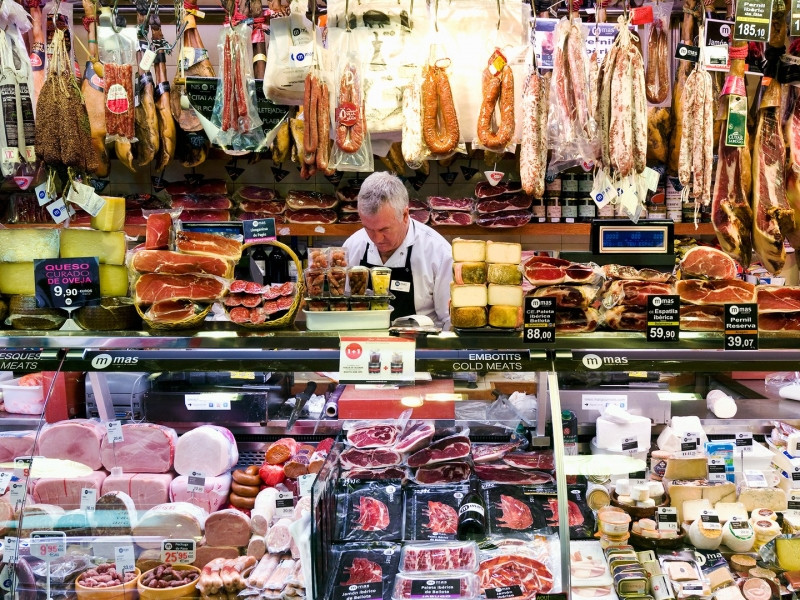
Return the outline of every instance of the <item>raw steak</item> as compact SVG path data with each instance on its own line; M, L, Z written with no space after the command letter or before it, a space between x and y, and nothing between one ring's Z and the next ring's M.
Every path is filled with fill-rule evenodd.
M724 306L708 305L703 306L697 305L684 305L680 307L680 329L688 331L724 331Z
M542 472L521 469L504 464L479 464L474 466L475 473L481 480L489 482L508 483L515 483L521 485L535 485L549 483L553 480L549 474Z
M202 425L184 434L179 438L176 448L174 462L174 469L180 474L189 474L193 471L201 472L207 477L217 476L227 472L237 464L239 456L237 445L232 433L226 428L209 425Z
M483 463L490 462L501 459L509 452L514 451L519 445L518 441L501 444L472 444L471 451L473 463Z
M603 293L603 303L607 306L623 305L628 306L647 306L647 296L651 295L670 294L674 294L674 289L671 284L658 282L647 282L624 280L616 280L611 282Z
M771 312L779 313L800 311L800 287L766 286L758 286L756 289L759 314Z
M45 457L72 460L83 464L94 470L103 468L100 453L101 442L105 434L105 428L99 422L85 419L72 419L44 426L39 436L37 453Z
M670 282L673 278L672 274L658 271L654 269L646 268L638 269L634 267L626 265L609 264L602 267L603 273L606 278L613 279L633 280L659 282Z
M358 424L353 428L349 429L347 433L347 442L351 445L357 448L383 448L393 446L397 440L400 433L400 428L395 425L390 425L382 424L378 425L367 423Z
M388 449L372 449L370 450L351 447L343 451L340 456L340 462L343 469L364 468L372 469L393 466L402 464L402 456L394 450Z
M563 283L566 276L565 269L572 264L568 261L561 259L544 256L531 256L523 265L523 272L527 280L534 286L547 285Z
M591 332L595 331L599 323L600 316L598 311L593 308L576 308L572 309L560 309L556 311L556 331L565 333L586 332Z
M555 297L556 301L556 306L562 308L583 308L591 305L597 293L598 288L588 285L550 285L536 288L533 293L533 297L544 297L546 296Z
M10 431L0 432L0 462L12 462L14 458L33 454L35 435L35 431Z
M274 189L257 186L243 186L236 191L236 196L240 201L263 202L273 201L278 197Z
M189 254L219 257L235 261L237 261L241 258L242 246L238 240L216 234L183 230L176 233L176 241L175 239L176 250Z
M452 506L444 503L432 501L428 501L427 509L423 509L425 514L428 518L428 523L424 526L433 533L444 534L457 534L458 513Z
M454 435L439 440L420 450L408 457L407 462L408 466L413 468L436 463L449 461L469 456L470 452L470 442L468 437L463 435Z
M231 488L231 474L227 472L218 476L205 476L203 491L199 492L188 491L188 475L180 475L174 478L170 485L169 497L171 502L185 502L199 507L209 513L219 510L227 503Z
M523 555L504 554L481 562L478 574L481 589L507 588L511 586L520 586L524 596L514 596L513 599L534 599L540 593L547 593L552 589L554 580L551 572L543 563Z
M221 194L207 195L186 194L173 196L171 200L171 204L172 208L180 208L186 210L222 210L229 209L233 206L230 200L227 196Z
M163 301L188 300L202 302L214 302L223 296L226 291L226 286L225 282L212 276L188 274L180 275L167 275L148 273L141 276L134 285L135 301L142 305L149 305Z
M476 185L475 192L475 196L479 199L490 198L507 194L516 194L522 191L521 182L502 181L493 186L487 181L481 181Z
M432 225L460 225L462 226L474 224L475 220L471 212L442 211L432 210L430 213L430 221Z
M473 210L475 201L471 198L453 199L444 197L432 196L433 197L428 197L427 202L431 210L438 211L465 211L469 212Z
M346 568L345 572L348 578L339 584L345 586L381 582L383 573L380 565L365 558L357 557L353 559L351 566Z
M523 530L527 529L533 525L533 518L529 506L515 498L502 494L500 498L499 508L502 512L502 516L498 519L498 523L502 526L510 529L519 530Z
M680 263L680 267L682 274L685 278L700 277L711 279L734 279L737 275L737 263L723 251L708 246L696 246L686 253Z
M294 210L315 209L332 209L336 207L339 199L335 196L313 191L303 191L293 190L288 192L286 199L287 208Z
M431 440L435 432L435 428L432 422L428 421L409 421L403 432L398 439L393 449L403 453L412 452L427 445Z
M524 210L529 209L532 201L531 197L523 194L516 194L478 201L475 207L479 214L487 214L515 210Z
M439 463L421 467L415 472L415 480L421 484L431 484L456 483L464 481L468 479L471 471L468 463L461 461Z
M365 496L359 497L359 504L357 508L359 516L356 521L358 526L355 528L365 531L380 531L386 529L389 525L390 521L388 507L381 501L371 497Z
M647 311L646 307L640 306L630 306L620 305L604 311L603 317L606 325L612 329L620 331L645 331L647 322Z
M337 222L337 213L333 210L307 209L301 210L287 210L285 214L287 222L292 223L323 224L332 224Z
M200 274L215 275L221 277L227 277L231 270L231 263L224 259L217 257L190 255L166 250L145 250L136 251L132 254L130 266L132 270L141 273L182 274Z
M146 510L169 501L169 488L175 474L169 473L161 473L157 474L149 473L123 473L119 475L111 474L103 482L101 490L103 494L115 491L123 492L129 495L139 510Z
M399 479L404 480L408 478L408 474L407 470L401 467L395 466L382 469L364 469L358 468L352 469L343 474L349 479L372 480Z
M477 225L488 228L509 228L520 227L529 223L532 216L531 210L511 210L503 212L479 215L477 219Z
M534 451L532 452L517 452L506 454L503 458L503 462L511 466L526 469L533 469L547 471L551 471L555 469L554 457L552 451Z
M171 470L178 438L177 434L174 429L155 424L144 423L122 425L123 441L113 444L109 443L107 435L103 437L100 450L103 467L110 471L115 466L122 468L123 472L130 473L165 473Z
M792 313L767 313L759 314L759 330L775 332L785 331L794 332L800 331L800 312L794 312Z
M479 562L474 545L461 542L440 542L442 543L406 544L401 570L405 572L454 571L473 571Z
M413 210L409 212L409 216L416 221L425 224L429 222L431 216L431 212L427 210ZM354 222L360 222L360 218L357 218ZM340 222L344 222L341 217L340 215ZM354 214L358 217L357 213Z
M755 285L743 281L735 279L731 280L713 280L709 281L697 280L682 280L677 283L676 288L682 302L690 304L707 305L723 305L727 303L746 303L755 301Z

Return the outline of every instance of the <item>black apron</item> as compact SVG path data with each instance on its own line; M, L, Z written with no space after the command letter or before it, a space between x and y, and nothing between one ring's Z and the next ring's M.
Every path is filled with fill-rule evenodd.
M392 321L395 319L416 314L414 298L414 286L411 267L411 257L413 246L408 246L408 251L406 261L403 267L390 268L391 272L390 292L396 297L391 302L393 309L390 317ZM370 268L384 265L377 265L369 263L368 258L368 254L370 245L368 242L364 253L359 264L366 267ZM408 291L403 291L397 288L397 283L408 282Z

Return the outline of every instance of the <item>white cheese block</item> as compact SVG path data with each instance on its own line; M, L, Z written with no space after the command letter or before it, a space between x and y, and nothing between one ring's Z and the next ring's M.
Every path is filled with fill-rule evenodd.
M683 417L675 416L671 418L669 426L665 427L657 439L657 444L659 449L671 452L679 452L681 449L681 441L684 435L691 433L698 434L700 438L700 447L703 448L707 441L707 437L703 429L698 417L694 416Z
M636 437L638 450L649 449L651 437L651 420L639 415L634 415L615 407L610 407L596 420L596 436L598 448L618 451L622 451L622 440Z
M670 498L670 505L677 508L679 522L684 521L683 514L683 506L686 501L706 499L714 506L717 502L732 502L736 500L736 486L731 482L711 482L703 480L676 480L668 483L668 491Z
M60 229L44 228L17 228L13 229L0 229L0 262L26 262L41 259L59 258Z
M715 600L745 600L745 599L739 587L735 585L729 586L719 589L714 592L714 596Z
M638 502L642 502L649 499L649 489L647 485L634 485L631 489L631 496L634 500Z
M724 523L735 517L741 520L748 520L748 513L743 504L739 502L719 502L714 505L714 509L717 513L721 522Z
M648 488L648 492L650 497L658 500L663 496L665 491L664 486L662 481L647 481Z
M707 499L700 499L698 500L688 500L683 503L682 513L683 517L682 521L692 522L698 520L703 510L712 510L712 503Z
M498 242L488 241L486 244L486 261L490 263L519 264L521 261L521 244L517 243Z
M461 285L451 284L451 307L456 308L474 306L483 307L488 304L488 297L486 285Z
M752 488L743 483L739 490L738 501L743 504L746 510L751 511L757 508L766 508L775 511L782 511L787 509L788 503L786 492L782 489L778 488Z
M655 502L652 498L648 498L642 501L636 501L635 506L639 508L655 508Z
M498 305L520 307L523 305L523 291L521 286L489 284L488 289L488 305Z
M469 240L457 238L451 242L453 261L455 262L486 261L486 242L483 240Z

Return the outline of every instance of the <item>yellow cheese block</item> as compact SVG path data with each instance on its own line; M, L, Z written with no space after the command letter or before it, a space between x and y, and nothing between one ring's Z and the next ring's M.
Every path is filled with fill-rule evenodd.
M488 289L488 305L495 305L522 307L524 293L521 286L507 285L489 284Z
M123 229L125 222L125 199L122 197L103 197L105 204L96 216L91 218L91 228L106 232L117 231Z
M0 229L0 261L4 262L23 263L38 259L59 258L60 229L32 228L15 228L13 229Z
M789 538L779 537L775 542L778 562L781 568L789 571L800 570L800 538Z
M487 281L492 284L511 285L520 285L522 281L522 274L517 264L488 264Z
M486 257L486 244L485 240L468 240L460 238L456 238L451 242L452 251L452 255L454 262L462 262L485 261Z
M685 501L707 499L712 506L719 502L732 502L736 500L736 485L731 482L710 482L703 480L681 480L668 482L668 493L670 497L670 505L677 508L679 522L685 520L683 513L683 505Z
M521 261L521 244L517 243L497 242L487 241L486 246L486 261L490 263L501 263L518 265Z
M102 264L99 266L100 286L100 293L101 297L119 297L128 295L128 273L127 268L123 265L110 265Z
M106 232L80 228L68 228L62 230L60 249L62 258L98 257L101 264L123 265L124 263L126 249L125 234L121 231Z
M451 284L451 306L455 308L464 307L484 307L488 304L487 288L483 285L461 285Z
M473 328L484 327L487 323L487 313L485 307L451 307L451 326L457 328Z
M686 457L673 456L668 458L664 477L667 479L703 479L707 477L708 471L708 459L706 456Z
M489 326L501 328L515 328L522 326L522 307L494 305L489 308Z
M34 267L33 262L2 262L0 265L0 293L8 295L16 295L35 296L35 291Z

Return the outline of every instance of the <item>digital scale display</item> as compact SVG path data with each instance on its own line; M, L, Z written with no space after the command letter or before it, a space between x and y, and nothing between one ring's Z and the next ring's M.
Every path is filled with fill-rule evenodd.
M592 222L591 237L591 246L593 254L672 254L674 241L674 225L672 221L662 220L645 220L634 223L628 220L596 220Z

